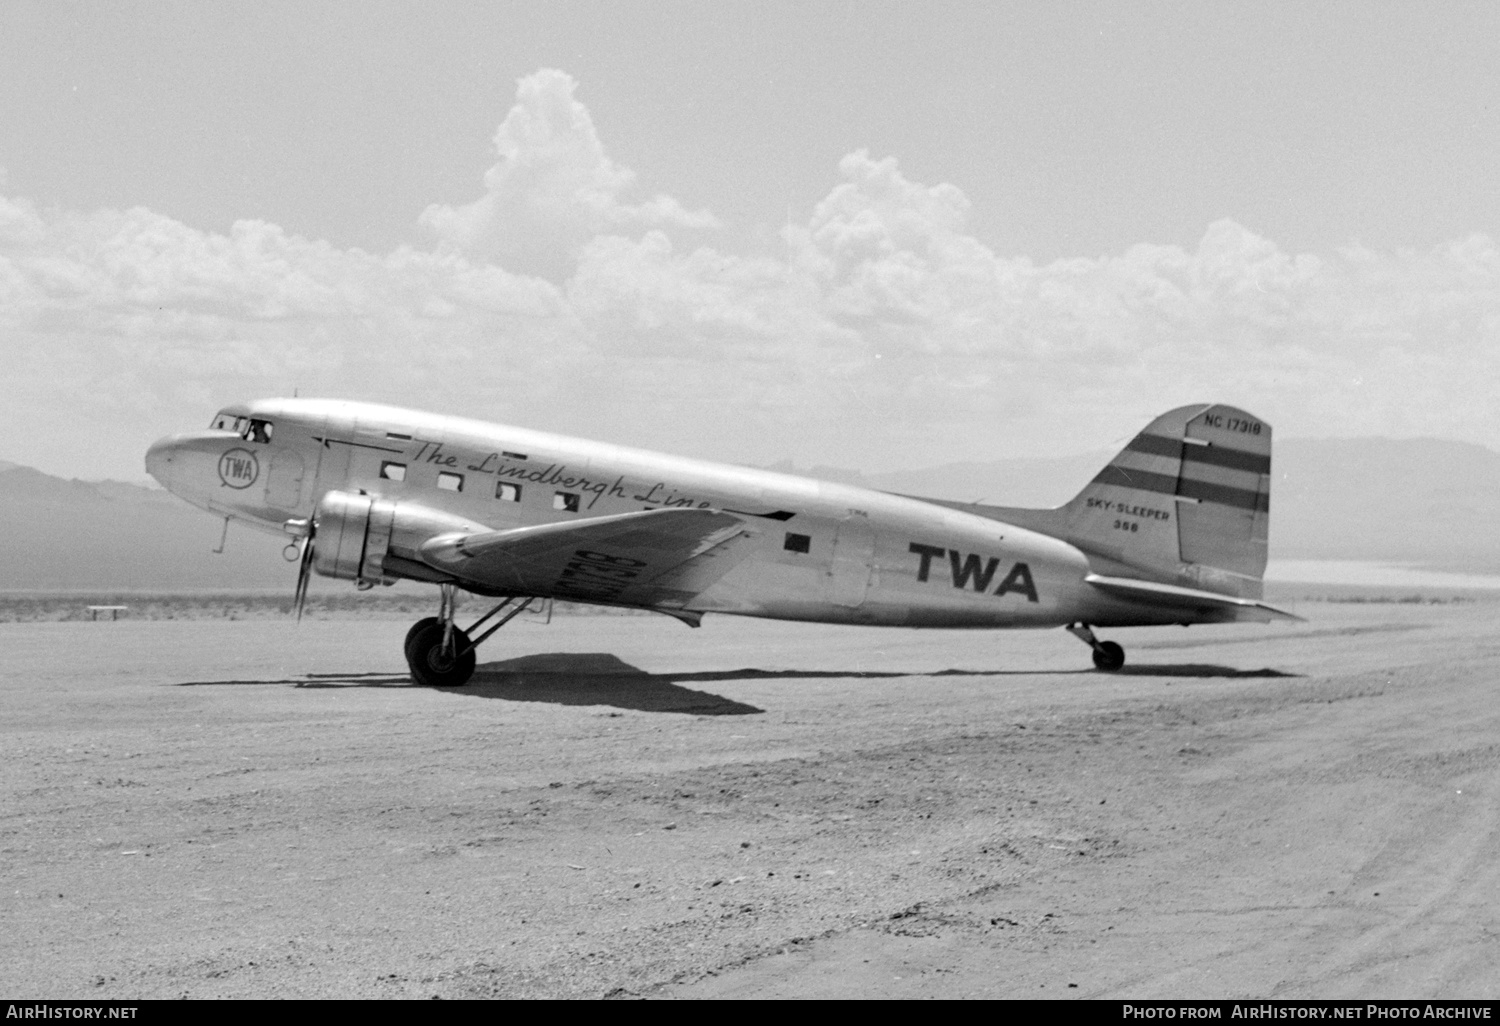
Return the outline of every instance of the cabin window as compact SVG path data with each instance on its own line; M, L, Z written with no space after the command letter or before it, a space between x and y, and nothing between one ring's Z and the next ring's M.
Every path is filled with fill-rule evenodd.
M580 507L578 494L560 491L555 493L553 505L554 509L571 512L578 512Z
M412 434L393 431L386 431L386 438L390 440L410 441L412 438Z
M407 469L405 464L391 461L383 461L381 465L379 476L384 479L400 482L404 481Z
M496 498L503 501L514 502L519 502L521 498L522 488L520 485L506 482L498 482L496 488Z
M438 489L455 492L462 492L464 478L463 475L449 472L440 472L438 476Z
M503 451L501 455L506 458L524 461L528 459L528 455L520 453L507 451Z
M802 553L810 553L810 536L804 534L788 532L785 536L784 549L791 552Z

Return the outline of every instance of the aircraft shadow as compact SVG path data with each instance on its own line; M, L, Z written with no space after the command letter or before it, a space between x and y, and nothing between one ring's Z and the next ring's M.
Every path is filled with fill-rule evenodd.
M647 712L671 712L698 715L747 715L764 713L763 709L717 695L680 686L678 680L693 679L693 675L651 674L607 653L550 653L480 664L470 682L461 688L440 689L451 693L483 698L568 705L602 705Z
M433 689L460 696L567 705L602 705L647 712L671 712L698 715L751 715L765 712L758 707L678 685L677 679L741 679L756 672L692 675L650 674L610 654L559 653L524 657L479 665L469 683L461 687ZM288 686L299 689L416 688L409 674L351 673L347 674L309 674L299 678L234 679L179 682L176 687L223 686Z
M1149 676L1205 678L1297 678L1303 675L1268 668L1252 669L1239 669L1209 664L1179 664L1127 665L1113 672L1113 676Z
M600 705L646 712L669 712L696 715L751 715L765 712L758 707L682 685L744 680L817 679L879 679L965 676L984 677L1094 674L1100 672L1086 667L1062 670L975 670L947 669L929 672L854 670L767 670L751 668L673 673L649 673L609 653L545 653L480 664L470 682L462 687L434 689L452 694L479 698L579 706ZM299 678L181 682L173 686L289 686L300 689L361 688L415 688L408 674L351 673L347 674L308 674ZM1301 675L1266 668L1245 670L1210 664L1126 665L1111 676L1207 678L1289 678Z
M335 688L377 688L412 687L413 683L408 673L400 674L358 672L334 674L307 674L301 677L286 678L230 679L179 682L170 686L183 687L220 686L254 686L287 685L302 689Z

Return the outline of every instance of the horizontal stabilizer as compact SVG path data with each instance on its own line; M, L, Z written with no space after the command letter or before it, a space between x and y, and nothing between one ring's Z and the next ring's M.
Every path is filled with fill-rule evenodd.
M1114 596L1153 604L1158 606L1179 607L1185 610L1223 612L1227 620L1270 622L1277 619L1303 621L1301 617L1258 600L1242 598L1173 585L1128 578L1109 577L1096 574L1087 574L1084 579L1087 583Z
M638 512L484 533L439 535L421 545L420 556L428 564L495 593L552 597L581 602L678 607L716 581L748 553L749 547L732 543L748 533L743 517L717 510L672 508Z

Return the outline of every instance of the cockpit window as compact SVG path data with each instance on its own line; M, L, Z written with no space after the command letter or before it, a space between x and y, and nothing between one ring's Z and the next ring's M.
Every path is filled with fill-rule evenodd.
M234 415L228 412L221 412L216 415L211 424L211 430L231 431L244 440L265 444L271 441L274 428L272 423L267 420Z
M208 427L211 431L232 431L245 441L257 441L262 444L270 443L275 426L268 420L261 420L256 417L237 417L230 413L219 413Z

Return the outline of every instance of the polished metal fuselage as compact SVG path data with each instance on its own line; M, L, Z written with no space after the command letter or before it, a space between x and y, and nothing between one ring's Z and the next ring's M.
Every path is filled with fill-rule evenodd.
M269 421L274 429L269 441L246 440L228 431L212 430L163 438L147 454L147 469L170 490L198 507L272 531L311 515L320 496L338 490L419 505L494 531L667 507L727 510L746 515L752 550L685 610L852 624L959 628L1046 627L1078 621L1104 626L1182 622L1182 613L1110 597L1083 581L1090 568L1086 554L1064 541L990 518L904 496L775 472L708 462L519 428L380 405L333 400L269 399L231 407L225 412ZM402 467L402 480L392 480L390 464Z

